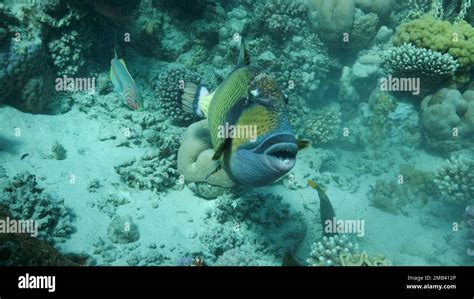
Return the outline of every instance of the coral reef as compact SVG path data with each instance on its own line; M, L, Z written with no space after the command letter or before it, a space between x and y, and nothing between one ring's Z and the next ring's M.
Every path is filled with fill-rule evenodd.
M132 243L137 241L140 236L139 232L138 227L132 220L131 216L117 216L112 220L107 229L107 234L109 238L113 243L122 244Z
M318 29L323 33L322 36L329 41L341 43L344 32L348 34L351 30L354 22L355 8L354 0L330 0L326 1L322 0L313 0L308 3L310 8L309 13L310 18Z
M359 253L359 245L350 241L346 235L337 235L329 237L324 237L318 242L312 244L311 249L310 257L306 261L309 265L314 266L338 266L342 265L340 258L341 254L354 254Z
M48 50L53 61L53 63L57 70L57 76L61 77L65 75L70 77L78 75L84 68L87 64L87 58L85 58L91 54L89 52L92 46L91 39L80 37L79 31L72 30L69 32L63 32L61 37L48 43Z
M178 151L177 160L177 168L179 173L184 176L185 181L191 183L205 183L226 188L234 187L235 184L223 169L216 170L219 166L217 161L211 160L214 153L212 145L207 120L203 120L189 126L183 135L181 145Z
M469 231L469 238L474 238L474 206L467 206L465 210L465 214L468 219L467 218L467 223ZM471 257L474 257L474 239L470 239L469 242L468 240L469 244L467 251L467 255Z
M157 101L164 115L165 115L176 121L187 122L198 119L195 115L187 114L183 109L181 103L181 97L183 94L185 84L190 82L198 85L202 82L198 74L187 69L183 66L178 64L170 64L158 77L155 90L158 96Z
M52 84L45 84L52 81L52 74L48 65L43 42L39 30L28 29L26 24L20 22L20 20L14 19L18 25L12 25L8 28L10 38L5 38L2 42L2 46L0 52L0 92L2 95L0 102L4 101L26 112L39 113L46 111L48 102L52 92ZM6 20L15 18L3 9L3 13L8 14Z
M214 257L214 261L226 252L232 249L238 249L246 244L251 244L258 249L252 255L258 260L262 260L263 254L267 257L266 262L262 261L262 264L275 263L275 260L269 262L268 255L274 256L278 261L288 251L293 251L305 235L306 229L301 215L290 211L288 204L282 202L282 197L270 194L265 194L254 192L234 198L228 195L221 196L216 201L216 205L206 221L213 229L199 236L200 240ZM230 259L232 254L232 259L241 260L239 256L234 256L236 251L227 252L225 259Z
M433 94L424 98L421 104L421 120L425 145L435 150L445 153L458 149L467 148L472 144L472 136L474 136L474 91L469 90L462 94L457 90L444 88Z
M392 262L386 259L385 259L384 255L379 255L370 257L365 251L361 253L341 253L339 257L340 258L341 266L392 266Z
M32 237L26 234L8 234L2 233L0 236L0 266L78 266L78 263L69 257L62 254L50 244L46 241ZM0 219L4 221L7 217L11 217L7 207L0 205Z
M310 117L305 119L303 128L298 131L301 132L301 135L310 140L312 145L316 147L327 143L337 138L341 121L341 113L333 109L323 109L318 111L309 113Z
M410 165L402 164L400 167L399 174L396 179L389 181L377 180L374 187L369 191L369 198L373 206L383 211L394 214L401 214L408 215L425 205L430 198L437 194L437 189L434 183L434 173L420 170Z
M313 0L309 2L309 17L318 31L321 32L321 37L327 41L327 44L334 48L340 47L354 49L360 49L368 45L375 37L380 27L380 23L378 13L383 13L383 9L372 9L375 5L369 8L366 4L364 8L366 12L356 7L354 0Z
M157 192L161 192L173 187L176 183L179 177L178 172L176 169L176 154L167 152L166 146L174 149L175 145L168 144L164 144L165 148L150 150L138 159L132 159L124 163L117 165L114 167L116 171L120 176L122 181L131 187L141 189L148 189Z
M36 221L38 228L38 238L44 239L53 244L57 242L64 242L74 230L72 223L74 216L64 204L63 200L54 200L51 195L43 191L45 190L37 184L35 175L25 171L15 175L8 186L1 192L1 202L8 206L12 217L16 219L32 220Z
M407 44L405 43L400 46L389 48L383 55L385 69L390 73L402 76L429 76L427 77L437 76L442 77L454 75L459 65L459 63L449 54L445 54L429 49L415 47L413 44Z
M214 199L222 195L227 191L228 191L228 188L224 188L219 186L212 185L207 183L198 182L196 183L189 183L188 186L195 194L202 198L207 199Z
M307 25L307 14L308 9L304 2L300 0L294 1L275 0L273 1L264 2L256 6L256 19L263 21L263 28L272 35L279 39L286 39L302 31Z
M453 156L448 160L438 169L434 181L439 189L441 198L460 202L472 202L474 198L474 160L464 156Z
M411 21L403 23L399 26L396 34L393 40L395 45L399 46L405 43L410 43L420 48L425 48L442 53L448 53L458 61L460 71L468 71L472 69L474 65L474 29L465 21L456 22L452 24L450 22L437 19L430 15L426 15L421 18Z

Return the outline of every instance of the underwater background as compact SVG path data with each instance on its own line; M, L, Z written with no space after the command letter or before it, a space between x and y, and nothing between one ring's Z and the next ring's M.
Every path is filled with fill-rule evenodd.
M6 265L263 266L300 265L474 265L474 8L469 0L309 0L305 1L213 0L81 0L3 0L0 4L0 265ZM260 95L272 90L286 103L280 114L289 120L295 139L291 145L307 140L310 146L299 147L294 166L263 186L252 186L253 176L237 179L235 173L252 167L251 163L235 163L235 171L226 170L220 160L212 159L218 148L210 142L208 119L188 112L183 100L192 89L191 100L200 101L217 88L233 82L229 78L242 66L249 68L243 56L262 68L261 77L242 87L264 112L248 112L250 123L258 119L266 124L275 105ZM37 236L7 232L6 226L14 220L33 220L37 225ZM324 204L329 202L335 212L328 227ZM275 163L288 163L293 157L276 155ZM237 155L228 149L223 156Z

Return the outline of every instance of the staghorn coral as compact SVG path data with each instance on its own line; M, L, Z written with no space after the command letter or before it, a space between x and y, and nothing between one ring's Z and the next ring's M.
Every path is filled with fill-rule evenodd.
M158 77L155 90L158 96L159 105L163 113L174 120L183 122L197 120L196 116L184 112L181 103L181 97L183 94L185 83L190 82L200 85L201 80L197 73L187 70L184 66L177 64L170 64Z
M14 176L9 185L1 191L0 198L2 203L8 206L12 217L21 220L35 220L38 226L38 238L44 239L53 244L57 242L64 242L74 230L72 224L74 215L64 204L63 200L54 200L51 195L43 191L45 190L37 184L35 176L27 171L23 171Z
M387 72L401 76L426 76L431 77L436 76L440 77L453 76L459 65L459 63L449 54L444 54L431 50L432 49L419 48L411 44L405 43L397 47L391 47L383 53L384 67Z
M179 173L183 175L186 182L203 183L228 188L235 186L235 184L223 169L215 171L218 166L218 161L211 160L214 153L212 146L207 120L202 120L191 125L190 125L183 135L181 145L178 151L177 162L177 168Z
M438 170L434 179L435 182L441 194L441 198L447 200L451 200L465 202L471 202L474 198L474 161L465 156L451 156Z
M311 249L310 257L306 261L309 265L314 266L338 266L342 265L340 258L339 258L341 254L354 254L359 253L359 245L350 241L346 235L337 235L329 237L324 236L319 242L312 244Z

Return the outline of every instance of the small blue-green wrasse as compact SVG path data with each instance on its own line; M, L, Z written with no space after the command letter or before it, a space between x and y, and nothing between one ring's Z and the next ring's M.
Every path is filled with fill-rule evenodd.
M111 61L110 77L112 82L114 86L114 91L120 94L124 98L126 103L128 107L134 110L143 110L143 101L141 95L135 82L129 72L123 59L118 59L116 52L115 57Z

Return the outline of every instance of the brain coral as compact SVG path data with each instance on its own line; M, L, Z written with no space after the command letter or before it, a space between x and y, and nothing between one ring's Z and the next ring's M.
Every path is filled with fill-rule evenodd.
M213 185L223 187L232 187L236 185L222 168L215 172L218 162L211 159L215 152L212 147L207 120L202 120L189 126L183 136L181 145L178 151L178 159L177 164L178 172L184 176L186 182L204 182Z
M394 44L398 46L405 43L411 43L418 47L424 48L443 53L448 53L459 61L461 70L468 71L474 67L474 29L471 25L464 21L456 22L452 24L450 22L437 19L430 15L426 15L421 18L411 21L403 23L400 25L394 38Z

